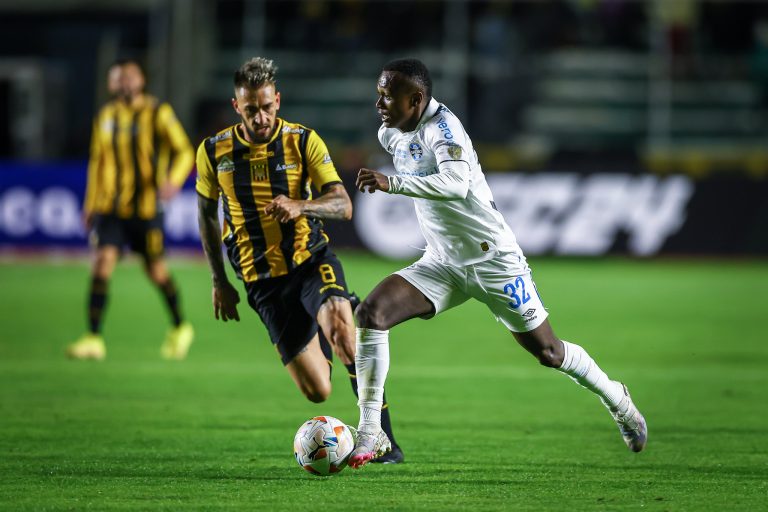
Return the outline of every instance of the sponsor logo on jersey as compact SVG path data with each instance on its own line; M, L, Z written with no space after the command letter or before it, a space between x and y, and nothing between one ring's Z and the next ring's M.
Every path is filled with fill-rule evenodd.
M297 164L293 163L291 164L279 164L275 167L275 171L284 171L297 168Z
M232 137L232 133L231 129L221 133L213 137L211 137L211 143L216 143L222 140L224 140L228 139Z
M303 128L293 128L288 126L284 126L282 130L283 133L299 134L303 134L306 130Z
M462 150L461 146L454 144L450 144L447 150L449 155L452 159L457 160L461 159L462 154Z
M450 140L454 138L454 136L451 131L446 121L445 116L441 116L437 122L437 127L441 130L442 134L445 139Z
M228 155L224 155L219 161L216 168L218 172L232 172L236 169L234 163Z
M327 152L324 156L322 164L328 164L332 163L332 160L329 154Z
M397 159L405 159L409 157L409 152L402 149L397 148L394 153L394 157Z
M409 145L410 154L414 160L418 161L418 160L422 159L423 155L423 150L421 146L417 143L414 142Z
M406 171L398 172L399 175L412 176L417 176L422 177L431 175L439 172L439 168L434 167L430 169L422 169L410 171Z

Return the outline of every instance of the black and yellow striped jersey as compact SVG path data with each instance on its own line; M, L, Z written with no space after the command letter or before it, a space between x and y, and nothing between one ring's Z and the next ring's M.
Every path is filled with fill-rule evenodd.
M324 142L313 130L278 118L276 128L269 143L251 144L243 138L241 125L232 126L203 141L197 150L197 192L204 197L216 200L221 197L224 216L223 240L231 263L239 278L247 282L284 275L308 259L314 252L328 244L328 238L319 219L307 216L282 224L263 212L265 208L276 196L281 194L293 199L312 199L312 186L319 190L328 185L341 182Z
M194 151L184 130L169 104L145 95L134 107L117 100L107 103L99 112L94 120L84 209L86 213L114 214L121 218L133 218L150 219L156 216L159 210L158 187L168 181L180 187L192 170L194 159Z

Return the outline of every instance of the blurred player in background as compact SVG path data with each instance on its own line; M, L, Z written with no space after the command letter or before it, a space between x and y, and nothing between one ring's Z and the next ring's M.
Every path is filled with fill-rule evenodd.
M96 247L91 279L89 305L89 332L67 348L67 356L77 359L104 359L107 350L101 332L103 315L107 301L109 280L124 246L141 255L147 275L160 291L170 311L173 325L161 347L161 355L167 359L185 359L193 337L193 327L182 318L177 289L167 267L164 257L162 201L170 200L179 191L192 169L194 161L194 151L183 128L177 119L170 105L144 93L145 75L137 61L120 59L111 66L108 73L108 89L113 99L100 110L94 121L85 201L83 210L84 222Z
M281 99L276 87L276 68L271 60L258 57L248 61L235 72L233 107L241 121L204 140L197 151L199 223L202 242L211 268L213 283L212 298L215 318L225 321L232 319L239 321L237 306L240 296L227 278L221 248L222 235L217 214L219 197L222 201L224 218L223 241L235 273L244 283L249 305L259 314L287 370L302 393L312 402L323 402L331 393L331 364L334 350L347 369L353 390L357 394L353 308L341 264L329 247L329 239L323 230L321 219L351 219L352 204L323 141L314 130L277 118ZM392 438L388 407L382 393L381 428ZM393 441L394 450L378 462L397 463L403 460L402 452ZM320 192L313 198L312 186Z
M637 453L646 445L647 433L645 421L622 383L610 380L583 348L556 337L547 319L548 315L532 280L531 271L512 231L496 208L470 139L457 117L444 105L432 98L432 81L423 62L413 59L399 59L385 65L377 83L378 99L375 105L383 122L378 132L380 143L393 157L396 176L387 176L374 170L360 169L356 184L360 191L379 191L413 197L420 226L427 241L426 253L420 260L384 279L357 308L357 367L360 413L357 442L349 460L351 467L359 467L388 451L390 443L379 425L383 390L389 365L389 328L411 318L430 318L472 298L485 303L497 319L509 329L518 342L545 366L557 369L596 394L610 411L628 447Z

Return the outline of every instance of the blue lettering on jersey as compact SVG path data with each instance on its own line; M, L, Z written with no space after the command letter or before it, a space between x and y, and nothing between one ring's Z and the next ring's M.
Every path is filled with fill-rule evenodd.
M431 175L439 172L439 168L434 167L430 169L423 169L411 171L406 171L398 172L399 175L423 177Z
M454 137L446 121L444 116L442 116L438 119L437 126L442 132L444 138L449 140L454 138Z

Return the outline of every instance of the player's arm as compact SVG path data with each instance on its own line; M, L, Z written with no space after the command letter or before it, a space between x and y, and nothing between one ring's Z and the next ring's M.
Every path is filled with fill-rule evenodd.
M371 193L379 190L393 194L397 194L433 200L456 200L466 198L470 184L470 166L467 160L468 156L466 150L455 140L448 140L444 138L443 131L435 126L430 126L425 131L425 143L428 150L434 153L437 162L438 172L427 176L407 176L401 175L387 176L377 171L363 168L359 171L356 183L357 188L363 192L367 191ZM386 132L383 128L379 130L379 140L384 148L388 148L390 143L386 138ZM453 130L454 135L460 133L461 127L456 125Z
M316 217L325 220L350 220L352 215L352 203L330 158L327 148L321 138L314 132L310 132L307 143L305 164L312 182L320 191L320 197L307 200L294 199L281 195L277 196L265 208L265 213L282 223L288 222L304 215Z
M205 141L198 150L197 159L198 178L196 188L198 195L198 223L202 245L211 271L213 287L212 292L212 300L215 318L225 321L232 319L239 321L239 316L236 305L240 302L238 293L227 278L221 247L221 232L218 216L218 186L216 178L205 150Z
M100 176L103 154L98 132L98 116L93 123L90 148L90 153L87 172L87 182L84 202L83 207L83 219L86 229L90 229L92 224L96 201L100 194L101 183Z
M397 194L434 200L454 200L466 198L469 188L469 166L465 163L466 167L452 163L448 164L443 163L438 166L439 172L428 176L389 176L374 170L363 168L359 170L356 182L357 189L363 192L367 191L371 193L379 190L393 194Z
M280 222L284 223L295 219L303 215L313 216L321 219L348 220L352 217L352 204L348 194L342 183L331 183L324 186L319 197L311 200L295 200L282 195L275 197L272 202L265 207L265 212Z
M439 172L428 176L388 176L388 193L435 200L454 200L465 199L469 190L469 165L465 162L445 161L438 164Z
M158 119L158 124L171 149L172 155L171 164L166 182L161 190L161 197L166 200L172 198L181 188L192 170L195 157L193 148L181 124L178 120L169 104L165 103L159 106Z

